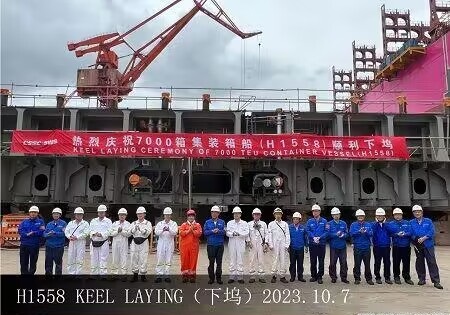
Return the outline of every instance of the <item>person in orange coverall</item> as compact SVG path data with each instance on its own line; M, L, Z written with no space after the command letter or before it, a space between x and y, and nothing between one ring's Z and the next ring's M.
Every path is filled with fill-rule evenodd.
M180 246L181 270L183 279L183 283L190 282L195 284L196 278L196 271L199 249L199 239L202 234L202 229L200 224L195 221L196 214L194 210L188 210L186 214L187 214L187 221L182 224L179 229L180 235Z

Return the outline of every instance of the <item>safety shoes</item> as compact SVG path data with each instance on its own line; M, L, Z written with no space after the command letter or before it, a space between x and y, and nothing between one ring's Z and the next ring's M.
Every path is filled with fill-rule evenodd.
M435 284L434 282L434 287L438 289L441 289L442 291L443 287L440 283L436 282Z
M133 279L132 277L131 282L137 282L138 280L138 273L134 273L133 275Z

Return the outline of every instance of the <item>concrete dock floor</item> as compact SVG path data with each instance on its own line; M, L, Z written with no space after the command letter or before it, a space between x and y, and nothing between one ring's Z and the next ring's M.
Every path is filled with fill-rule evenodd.
M328 248L325 264L324 284L295 282L281 285L280 282L276 285L270 284L270 277L266 276L268 283L260 288L272 288L300 289L306 300L305 304L295 306L291 304L260 304L251 308L251 312L259 315L276 313L281 315L288 314L298 314L301 306L302 313L331 314L431 314L450 314L450 247L436 247L436 252L440 273L441 280L444 290L434 289L427 275L427 284L423 286L417 286L417 277L414 266L415 260L415 255L412 251L411 270L411 275L415 285L390 285L386 284L371 286L362 281L361 285L354 285L352 273L353 263L352 247L348 247L349 278L351 282L347 285L340 283L332 284L328 274L329 253ZM19 274L19 249L2 249L0 253L1 263L1 274ZM206 274L208 262L205 246L202 246L199 255L198 274ZM320 295L326 288L332 296L328 304L321 301L314 304L314 290L318 290ZM42 249L39 256L37 274L44 274L44 250ZM156 254L152 252L149 256L149 273L153 274L156 261ZM179 254L174 254L172 269L173 274L179 274ZM228 279L226 275L228 270L228 252L225 248L223 268L225 284ZM309 254L305 254L305 278L309 280ZM87 247L84 271L89 273L90 257ZM266 273L270 268L271 253L267 253L265 259L267 268ZM346 303L344 303L342 289L349 289ZM246 272L248 269L248 253L246 253L245 262ZM67 256L67 248L64 255L64 263ZM373 273L373 256L371 266ZM247 313L248 308L242 308Z

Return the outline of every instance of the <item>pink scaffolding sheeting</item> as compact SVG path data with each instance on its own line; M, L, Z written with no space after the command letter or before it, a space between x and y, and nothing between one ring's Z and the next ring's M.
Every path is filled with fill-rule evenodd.
M450 49L449 41L450 39L450 33L447 34L426 48L426 54L407 66L404 70L400 70L397 74L388 81L383 81L369 91L361 101L360 112L385 112L394 113L398 112L397 97L403 95L407 97L407 113L417 113L436 112L441 111L444 95L447 91L447 71L450 67L449 59Z

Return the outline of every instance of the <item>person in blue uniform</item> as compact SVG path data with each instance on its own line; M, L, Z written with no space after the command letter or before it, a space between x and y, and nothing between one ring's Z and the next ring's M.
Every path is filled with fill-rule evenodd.
M374 285L374 282L372 280L372 275L370 267L371 250L371 238L373 234L372 227L371 223L365 222L365 213L362 209L358 209L355 214L357 221L352 223L350 227L350 235L352 239L354 250L354 266L353 271L355 282L355 284L360 284L361 280L361 262L364 262L365 271L364 273L366 281L369 285Z
M45 228L45 224L43 220L38 217L39 212L39 208L36 206L31 206L29 209L29 217L21 222L18 228L18 230L20 237L20 267L22 275L34 275L36 271L36 266L38 258L39 252L40 242L44 232Z
M221 219L219 219L220 209L218 206L213 206L211 209L211 219L207 220L204 225L204 234L207 239L207 251L209 262L208 271L209 279L208 283L211 284L216 280L218 284L223 284L222 277L222 261L224 249L224 238L226 233L225 228L226 227L225 222ZM216 263L216 270L214 273L214 267Z
M301 216L300 212L295 212L292 217L293 223L289 225L290 239L289 255L290 257L290 265L289 269L290 273L290 282L294 282L297 274L299 282L306 282L303 276L304 252L308 250L308 235L304 226L300 224Z
M415 284L411 281L410 272L410 264L411 248L410 244L411 238L411 224L406 220L402 219L403 213L402 209L396 207L393 211L394 220L390 221L387 225L389 233L392 238L392 260L394 280L395 284L401 284L400 277L400 266L402 263L402 276L406 283L411 285Z
M311 272L311 277L310 282L314 282L316 281L320 284L324 283L323 282L322 278L324 274L324 262L326 250L327 233L326 228L327 221L320 216L321 212L321 209L319 205L316 204L312 206L312 210L313 218L308 220L306 228L308 233L309 239L310 260ZM319 265L317 269L317 267L317 260Z
M45 265L45 275L53 275L53 263L55 266L55 275L60 276L62 273L62 260L64 252L65 238L65 230L67 223L60 219L62 212L60 208L55 207L52 212L53 221L48 223L44 232L43 235L46 240Z
M333 283L336 283L337 278L336 266L338 259L340 264L340 274L341 282L346 283L350 283L347 279L348 270L347 259L347 248L346 239L348 236L348 231L346 222L340 220L340 209L336 207L331 209L331 213L333 220L329 221L327 225L327 229L330 247L330 257L329 274Z
M443 289L442 285L440 283L439 269L436 260L434 248L434 242L435 232L433 222L429 219L423 217L423 208L419 205L414 205L412 209L415 218L410 221L411 225L412 237L414 247L416 255L416 261L415 265L419 280L418 285L424 285L426 276L425 261L426 259L431 280L436 288Z
M381 262L383 261L384 276L386 284L393 284L390 278L390 252L391 240L390 235L387 228L386 215L384 208L377 208L375 214L377 219L372 223L373 237L373 243L374 265L374 272L377 285L378 284L382 284L381 275L380 276Z

